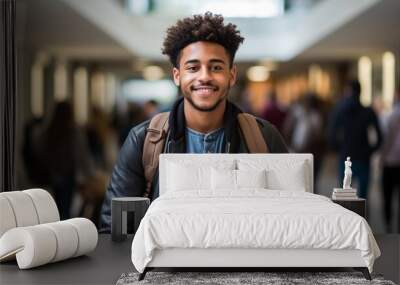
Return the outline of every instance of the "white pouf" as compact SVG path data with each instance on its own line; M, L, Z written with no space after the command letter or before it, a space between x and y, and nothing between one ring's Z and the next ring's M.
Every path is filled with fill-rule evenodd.
M38 217L33 201L28 194L21 191L13 191L9 192L4 192L0 193L1 196L6 198L9 202L14 214L17 227L31 226L39 223Z
M67 259L75 255L77 251L78 247L78 239L79 241L78 233L73 229L72 229L70 224L65 222L56 222L52 223L44 224L43 226L48 228L52 230L52 231L56 237L57 243L58 245L56 254L51 262L56 262L62 260Z
M1 195L0 196L0 237L6 232L11 229L16 227L17 226L13 210L10 203L7 198Z
M22 191L18 191L4 192L0 193L0 237L7 231L15 227L33 226L34 225L55 222L60 220L58 209L52 196L46 190L35 188L37 189L30 189Z
M48 228L42 227L39 225L34 226L13 228L5 233L0 240L0 261L5 257L8 261L14 255L16 255L17 262L20 269L26 269L42 265L50 262L54 258L57 248L57 241L53 232Z
M83 218L75 218L69 220L26 227L18 227L7 231L0 239L0 261L8 260L16 255L17 262L20 269L26 269L36 267L47 263L54 262L85 254L95 249L98 241L98 235L96 227L90 220Z
M28 194L32 200L34 204L39 221L39 225L40 224L55 222L60 220L58 209L54 200L50 193L42 189L32 189L21 191L24 193Z
M72 218L74 219L65 220L64 222L71 224L76 230L79 236L78 247L74 257L82 255L95 249L98 241L98 233L96 228L94 224L90 220L83 218Z

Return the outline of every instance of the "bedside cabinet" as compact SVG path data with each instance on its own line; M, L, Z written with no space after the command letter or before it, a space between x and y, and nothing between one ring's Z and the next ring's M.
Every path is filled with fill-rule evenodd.
M112 241L123 241L127 239L128 230L128 226L127 224L128 220L127 213L132 211L134 215L134 233L135 233L150 204L150 199L142 197L116 197L112 198L111 205L111 231Z
M346 200L332 199L333 202L338 204L347 209L352 211L356 213L364 218L366 218L366 199L358 198L357 198L350 200Z

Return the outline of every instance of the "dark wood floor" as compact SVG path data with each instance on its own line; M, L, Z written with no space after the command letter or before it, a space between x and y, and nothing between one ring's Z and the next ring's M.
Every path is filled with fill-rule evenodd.
M126 241L119 243L112 243L109 235L100 235L98 246L95 251L91 253L87 256L83 256L27 270L19 270L16 261L0 264L0 284L60 284L115 284L122 273L133 272L134 268L131 262L130 253L132 239L131 235ZM400 284L400 235L376 235L376 239L383 255L376 262L374 268L375 273L383 274L384 278ZM343 271L332 268L330 271ZM314 271L309 268L305 271Z
M397 284L400 284L400 234L388 234L384 235L377 234L375 237L380 248L381 252L381 257L376 260L374 267L374 272L379 273L384 275L385 279L391 280Z

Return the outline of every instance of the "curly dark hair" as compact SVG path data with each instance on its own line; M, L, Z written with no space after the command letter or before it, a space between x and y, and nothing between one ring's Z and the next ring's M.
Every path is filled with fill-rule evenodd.
M196 15L179 20L176 25L169 28L163 44L162 53L167 55L174 67L178 67L179 63L179 58L181 50L190 44L199 41L206 41L216 43L222 45L228 53L230 58L230 65L232 66L235 54L239 46L244 40L244 38L240 36L240 32L236 29L236 25L229 23L226 25L223 24L224 19L222 15L215 15L210 12L207 12L203 15Z

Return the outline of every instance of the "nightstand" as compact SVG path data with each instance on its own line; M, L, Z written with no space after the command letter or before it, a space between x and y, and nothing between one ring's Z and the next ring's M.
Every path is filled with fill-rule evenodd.
M349 200L332 199L333 202L338 204L347 209L352 211L356 213L364 218L366 218L366 199L360 198L357 198Z
M111 231L112 241L122 241L126 240L127 236L128 228L127 221L128 223L127 212L133 212L134 216L134 233L135 233L150 204L150 199L142 197L116 197L112 198L111 205Z

